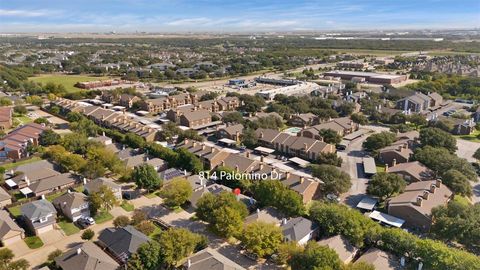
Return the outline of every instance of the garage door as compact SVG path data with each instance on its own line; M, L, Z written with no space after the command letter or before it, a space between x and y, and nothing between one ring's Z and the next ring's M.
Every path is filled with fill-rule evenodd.
M47 232L53 229L53 225L51 225L41 228L37 229L37 234L41 234L42 233Z
M19 236L15 236L7 239L2 240L3 244L6 246L10 245L18 241L21 241L22 239L20 235L17 235Z

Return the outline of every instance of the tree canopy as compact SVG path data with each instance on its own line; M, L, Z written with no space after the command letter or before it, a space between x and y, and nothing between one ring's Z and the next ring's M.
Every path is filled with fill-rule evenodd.
M392 174L384 172L380 172L373 176L371 180L369 181L367 189L367 193L371 195L376 196L383 200L390 197L395 194L403 192L406 186L406 182L402 177L397 174Z
M331 193L338 194L344 193L348 191L352 185L350 175L342 171L336 167L332 165L323 164L321 165L311 165L312 175L322 180L324 184L321 185L322 192L325 194Z

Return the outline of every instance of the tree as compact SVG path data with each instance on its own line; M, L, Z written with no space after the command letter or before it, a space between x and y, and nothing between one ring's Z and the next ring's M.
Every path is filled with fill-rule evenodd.
M135 209L132 216L132 223L133 225L137 225L141 223L147 219L147 215L144 211L137 209Z
M166 264L170 266L175 266L179 262L193 253L197 248L200 243L204 241L204 237L198 234L190 232L189 230L182 228L172 228L168 230L161 233L160 235L156 237L158 241L161 248L162 252L163 259Z
M59 144L59 143L61 139L60 135L54 132L53 130L49 129L42 132L39 137L39 141L40 145L45 146L54 145Z
M225 123L236 123L243 124L245 123L245 119L244 119L242 114L239 112L228 112L223 116L222 121Z
M11 262L9 266L8 265L8 269L17 270L26 270L30 268L30 264L27 260L23 259L19 259L21 260L18 260Z
M355 123L362 125L364 125L368 124L368 119L365 115L356 113L353 113L351 116L351 120Z
M108 211L112 209L113 207L114 206L118 204L117 198L116 197L112 190L108 187L104 185L102 185L97 192L93 192L89 197L90 206L90 210L94 213L97 213L98 210L103 209Z
M248 128L247 128L243 130L242 137L242 144L249 148L252 148L258 145L258 140L255 133L255 130Z
M407 117L408 121L412 123L418 127L422 126L426 126L428 123L426 117L420 114L413 114Z
M337 132L331 129L323 129L319 131L319 135L322 137L324 142L331 144L338 144L341 142L342 138Z
M443 183L451 189L451 191L457 194L469 197L473 195L473 191L468 179L464 174L459 171L454 169L450 169L443 174L442 179Z
M371 180L369 181L367 189L367 193L371 195L379 197L382 201L385 199L390 197L395 194L403 192L406 186L405 180L400 176L396 174L391 174L384 172L380 172L373 176Z
M196 213L199 219L209 223L209 226L221 236L229 237L238 235L242 229L244 219L248 214L247 208L243 202L238 201L233 193L227 192L221 192L220 194L214 195L210 193L206 194L198 201L197 206Z
M53 262L56 258L61 256L64 253L61 250L57 249L55 250L48 255L48 260L49 262Z
M159 188L161 185L163 183L154 167L148 164L142 164L142 165L135 167L132 174L132 178L135 182L138 188L142 188L147 190L149 192Z
M347 192L350 188L352 184L351 185L351 180L349 175L336 167L332 165L321 164L323 165L311 165L312 175L320 179L325 183L321 185L322 190L324 194L333 193L338 195L339 194Z
M49 125L50 123L47 118L43 117L40 117L36 119L35 118L34 123L40 124Z
M432 218L434 221L431 228L431 233L440 239L448 241L457 241L465 246L473 252L480 249L480 204L471 205L459 203L455 201L450 201L447 206L441 206L437 207L432 210Z
M113 225L118 228L121 227L125 227L131 223L130 218L127 216L122 215L117 217L116 217L113 222Z
M285 265L288 261L289 257L290 258L297 253L302 252L303 249L296 242L292 241L287 241L289 242L282 242L277 248L276 256L275 262L280 265Z
M480 161L480 148L478 148L473 155L474 158Z
M7 268L7 267L13 259L14 258L14 254L13 254L12 250L11 250L7 248L3 248L5 249L0 249L0 266Z
M197 173L203 170L203 164L201 160L194 154L183 148L180 148L176 150L178 155L177 160L177 167L179 167L188 171L195 173Z
M316 270L314 269L332 270L341 269L342 263L337 253L332 249L326 246L320 246L317 242L311 241L306 244L305 251L294 254L288 262L292 269L301 270Z
M14 112L18 114L23 115L27 114L28 111L26 107L22 105L17 105L15 106L14 107Z
M160 244L156 241L150 241L141 245L128 261L128 269L137 270L154 270L158 269L161 264L163 264L163 257L161 248Z
M275 226L274 224L262 222L253 222L255 223L248 224L243 231L240 237L240 239L247 250L248 251L262 257L268 256L274 253L283 241L283 237L282 232L279 227Z
M323 153L323 152L319 154L317 160L318 164L324 164L333 165L339 167L340 167L343 161L341 157L340 157L335 153Z
M361 261L356 261L358 262L348 264L346 265L345 266L343 270L375 270L375 266L369 263Z
M390 145L395 141L396 137L397 136L393 133L384 131L379 133L370 136L364 141L363 146L367 151L374 151Z
M163 197L166 204L171 207L177 207L185 203L189 199L192 194L192 188L189 182L184 178L175 178L168 182L163 188L161 192L162 197Z
M305 207L302 198L299 194L285 186L280 181L276 180L269 180L265 181L259 181L255 183L252 187L252 192L254 197L261 206L271 206L275 207L284 214L290 217L295 216L299 216L305 213Z
M422 146L442 147L448 149L453 154L457 149L456 143L456 139L449 133L437 128L433 128L429 127L430 128L425 128L420 131L420 141Z
M11 106L13 104L12 100L8 99L10 98L5 97L1 97L0 100L0 106L2 107L7 106Z
M84 240L90 240L94 237L95 233L94 231L90 229L87 229L82 233L81 238Z
M155 230L155 226L151 221L147 220L145 220L135 226L136 229L144 234L148 236L148 235L152 234Z

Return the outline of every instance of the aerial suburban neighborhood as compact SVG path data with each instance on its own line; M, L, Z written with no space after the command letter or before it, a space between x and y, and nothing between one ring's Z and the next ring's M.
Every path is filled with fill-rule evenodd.
M351 23L345 30L333 21L324 28L293 28L279 21L242 23L247 29L239 29L228 19L189 18L160 23L158 30L124 30L133 25L157 25L158 16L146 19L159 4L132 1L132 14L118 16L130 22L119 32L104 20L92 19L93 24L82 23L82 15L74 22L58 14L70 4L50 5L35 10L25 9L22 3L0 3L0 270L131 270L189 269L396 270L425 269L480 270L480 30L480 5L468 1L478 20L467 27L423 28L386 24L384 30L376 30L384 21L359 28ZM257 3L262 10L282 8L298 13L327 4L322 1L298 1L302 8L281 2ZM203 1L213 9L244 14L245 3ZM172 2L164 5L181 18L182 8L204 10L198 3ZM341 14L369 18L332 3ZM47 22L61 20L54 26L36 20L52 13ZM442 8L462 8L440 0ZM101 5L108 10L116 5L110 0ZM120 20L105 10L112 21ZM219 23L226 29L209 28Z

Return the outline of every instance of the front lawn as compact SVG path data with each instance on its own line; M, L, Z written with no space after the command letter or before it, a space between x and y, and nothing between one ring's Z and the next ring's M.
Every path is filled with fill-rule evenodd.
M41 158L36 156L33 156L32 158L16 162L14 162L2 165L1 167L5 168L7 171L12 169L18 166L26 164L35 162L41 160Z
M99 224L104 223L113 219L114 217L108 212L98 212L94 217L96 224Z
M154 198L158 196L159 196L159 192L152 192L154 193L149 193L145 194L145 198L146 197L150 199Z
M59 197L64 194L66 193L63 192L59 192L46 196L46 198L49 202L53 202L53 200Z
M120 205L125 211L130 212L134 211L134 209L135 209L133 204L126 202L128 201L123 201L121 205Z
M62 220L58 222L59 227L64 231L65 235L69 236L77 233L81 230L73 224L73 223L66 220Z
M155 226L155 230L148 236L152 239L155 238L155 237L163 232L163 229L159 226L154 223L153 223Z
M36 249L42 247L44 244L42 240L37 236L35 236L25 237L24 241L30 249Z
M19 205L12 207L8 208L8 210L11 214L13 216L16 218L20 216L21 216L21 205Z
M385 170L386 166L382 164L376 164L376 169L377 173L381 172L385 172Z
M473 142L480 142L480 137L479 139L480 134L480 130L475 130L472 134L468 135L454 135L457 139L461 139Z

